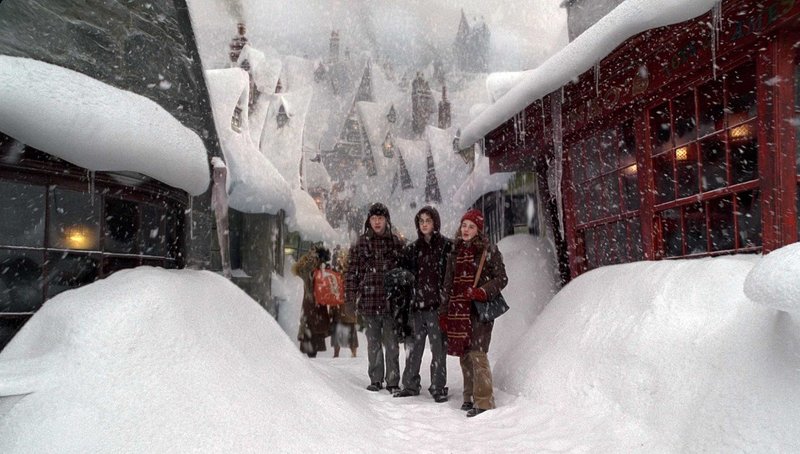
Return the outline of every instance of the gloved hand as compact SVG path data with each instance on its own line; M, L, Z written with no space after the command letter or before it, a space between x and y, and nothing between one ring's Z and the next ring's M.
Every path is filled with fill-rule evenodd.
M440 314L439 317L438 322L439 320L439 326L442 332L445 333L447 332L447 326L448 318L447 314Z
M487 301L488 297L486 291L481 288L473 288L468 289L465 293L466 299L475 300L481 302Z

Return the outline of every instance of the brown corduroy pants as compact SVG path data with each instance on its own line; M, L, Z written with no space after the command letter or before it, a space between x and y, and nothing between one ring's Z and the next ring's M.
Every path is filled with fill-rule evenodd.
M464 385L463 394L463 402L473 402L476 407L483 410L494 409L495 405L493 394L492 378L487 353L479 351L471 351L460 357L460 364L462 372Z

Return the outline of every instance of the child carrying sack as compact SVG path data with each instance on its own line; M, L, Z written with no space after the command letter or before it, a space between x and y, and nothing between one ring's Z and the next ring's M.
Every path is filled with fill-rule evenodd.
M337 306L343 304L345 300L345 293L344 281L341 273L323 268L315 270L313 276L313 293L316 304L331 306Z

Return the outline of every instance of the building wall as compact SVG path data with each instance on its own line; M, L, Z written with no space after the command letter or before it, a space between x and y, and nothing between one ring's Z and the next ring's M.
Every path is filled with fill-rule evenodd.
M567 8L568 16L568 31L569 41L573 40L625 0L568 0L563 4Z

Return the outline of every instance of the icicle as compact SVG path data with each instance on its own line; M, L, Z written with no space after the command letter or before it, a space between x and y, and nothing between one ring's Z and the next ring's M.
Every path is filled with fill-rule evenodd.
M712 74L715 81L717 77L717 71L716 58L719 45L720 32L722 25L722 13L721 8L722 0L717 0L712 9L711 37L712 65Z
M601 63L597 62L594 65L594 78L596 95L599 96L599 78L600 64ZM563 99L563 86L562 88L562 101Z

